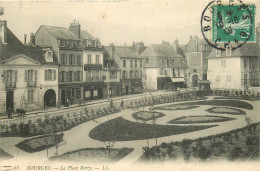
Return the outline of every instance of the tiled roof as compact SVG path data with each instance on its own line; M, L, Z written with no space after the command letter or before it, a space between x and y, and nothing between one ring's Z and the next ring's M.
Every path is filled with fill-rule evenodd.
M245 44L239 48L235 50L232 51L231 56L232 57L260 57L260 48L259 44L255 43L247 43ZM216 56L216 51L218 50L214 49L210 54L208 57L209 58L215 58L222 57L226 57L226 51L221 51L221 55L220 56Z
M181 52L182 54L182 50L178 48L177 50L177 54L176 52L173 46L173 45L154 44L150 45L142 54L143 56L147 56L164 57L182 57Z
M187 64L186 63L183 59L184 58L174 58L174 62L173 63L169 62L169 67L178 68L187 68Z
M104 48L104 62L109 61L114 61L114 67L115 69L119 69L119 66L118 65L112 57L112 51L111 47L107 46L102 47Z
M2 42L0 42L2 47L1 50L1 61L9 58L15 55L22 54L23 54L29 57L34 60L39 62L42 64L53 64L57 65L58 63L58 61L56 55L53 53L54 54L53 59L54 57L54 62L48 63L45 60L44 53L43 49L37 46L27 46L23 45L19 39L7 28L7 44L2 44Z
M42 25L42 27L44 27L51 35L57 39L61 39L74 40L79 40L75 34L68 29L70 28L60 27L52 26ZM88 39L95 40L96 38L88 32L83 30L81 30L80 35L80 39Z
M118 57L123 58L141 58L141 56L136 52L135 51L132 47L115 46L115 53Z

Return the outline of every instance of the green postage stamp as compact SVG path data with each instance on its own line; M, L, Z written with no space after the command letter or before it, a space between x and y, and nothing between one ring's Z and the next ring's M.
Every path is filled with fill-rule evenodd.
M246 4L241 1L234 2L230 0L228 3L224 3L220 0L216 0L218 1L213 1L207 6L203 12L201 19L201 30L204 37L207 42L214 47L220 50L225 50L227 46L231 47L233 50L240 47L247 42L256 42L255 23L255 18L256 6L253 4Z

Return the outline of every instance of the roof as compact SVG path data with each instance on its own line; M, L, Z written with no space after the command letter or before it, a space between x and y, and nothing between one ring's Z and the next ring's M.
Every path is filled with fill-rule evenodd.
M118 46L114 46L115 50L115 57L117 56L121 58L142 58L132 47ZM108 53L111 58L112 55L112 48L109 46L104 46L105 49Z
M104 59L104 62L110 61L114 61L114 67L115 69L119 69L119 67L117 63L115 61L112 56L112 51L111 47L107 46L105 46L103 47L104 51L104 57L103 55Z
M169 62L169 67L178 68L187 68L187 65L184 59L182 58L176 58L175 57L174 62Z
M192 38L191 39L186 46L185 49L186 52L200 52L211 51L212 49L212 47L207 43L205 39L199 39L196 37ZM206 50L200 45L207 45L208 47L208 49ZM196 42L197 40L197 44ZM197 45L197 49L196 47Z
M142 55L144 56L148 56L165 57L184 57L181 55L184 55L182 51L182 49L178 48L177 47L177 52L176 52L174 47L173 45L157 44L153 44L151 45L143 51Z
M42 25L41 27L45 28L51 35L57 39L62 39L73 40L88 39L95 40L96 38L88 32L83 30L81 30L80 35L80 39L78 39L76 35L72 32L69 29L69 28L53 26Z
M236 49L232 51L231 56L227 56L230 57L260 57L260 45L256 43L247 43L245 44L239 48ZM226 53L225 51L221 51L221 55L219 56L216 55L217 50L215 48L210 54L208 57L209 58L215 58L222 57L226 57Z
M42 64L53 64L57 65L58 63L57 56L53 53L54 62L51 62L49 63L45 61L44 52L45 52L41 47L37 46L27 46L23 45L19 39L7 28L7 44L2 44L4 43L0 42L2 48L0 54L1 52L1 61L9 58L19 54L23 54L36 61L37 61Z

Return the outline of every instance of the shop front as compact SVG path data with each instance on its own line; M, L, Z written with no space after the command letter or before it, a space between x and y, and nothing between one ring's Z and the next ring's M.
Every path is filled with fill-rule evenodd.
M132 83L130 79L122 79L121 82L121 95L125 95L132 94Z
M107 89L108 87L107 83L104 84L103 92L103 96L104 98L108 97L108 91L109 93L109 95L110 99L112 97L116 97L121 95L121 87L120 82L110 82L109 85L109 92Z
M132 94L136 94L141 93L143 92L143 88L142 79L140 78L136 78L131 80L132 90Z
M84 100L89 100L102 99L103 97L103 93L104 83L102 82L91 82L89 83L84 83Z
M60 97L61 105L66 106L74 104L79 102L82 101L82 96L83 84L79 83L73 83L71 84L59 85L60 93L61 96Z
M179 78L162 77L158 77L157 80L157 89L160 90L170 90L175 91L179 88L185 88L186 86L184 78L181 77Z

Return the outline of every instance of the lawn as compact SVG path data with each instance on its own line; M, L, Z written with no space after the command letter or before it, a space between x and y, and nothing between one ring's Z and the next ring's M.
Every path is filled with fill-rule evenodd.
M16 148L17 147L27 152L31 153L41 151L50 147L54 146L55 144L55 142L61 142L63 138L63 134L57 134L57 136L56 140L52 139L54 138L48 135L38 137L25 140L17 144L16 143Z
M226 114L239 115L246 115L246 112L243 111L239 109L230 108L226 107L213 107L206 110L207 111L210 113Z
M180 104L176 104L164 106L160 106L163 107L173 107L177 105L193 106L194 105L204 105L221 106L228 106L238 108L242 108L246 109L253 110L253 106L250 103L242 101L236 100L228 100L224 99L226 100L209 100L201 101L189 102L185 102Z
M6 160L12 158L13 158L13 156L1 149L0 150L0 162L4 160Z
M52 158L52 160L59 161L72 161L84 163L87 162L91 163L102 162L102 163L107 162L114 162L118 161L123 158L127 155L133 151L133 149L131 148L114 149L110 149L110 156L109 154L109 150L105 148L84 148L86 149L81 149L65 153L59 156L56 156Z
M202 116L196 116L180 117L169 121L168 123L173 124L185 124L202 123L206 123L219 122L223 122L227 121L234 120L234 118L226 117L215 116L203 115L205 116L200 115Z
M134 113L133 112L132 117L137 120L145 121L156 120L154 119L159 118L164 116L166 115L160 112L156 112L144 111L139 111Z
M176 104L178 105L164 106L152 108L155 110L187 110L199 107L199 106L184 105Z
M173 135L186 133L196 131L213 127L218 125L193 126L195 125L186 126L166 125L146 124L134 122L129 121L119 117L103 123L99 125L90 131L89 136L93 139L101 141L124 141L139 140L155 138Z

